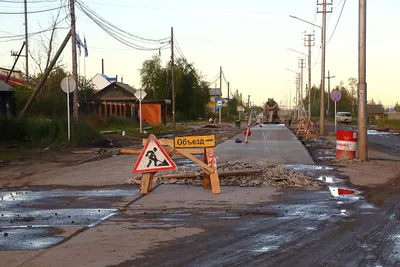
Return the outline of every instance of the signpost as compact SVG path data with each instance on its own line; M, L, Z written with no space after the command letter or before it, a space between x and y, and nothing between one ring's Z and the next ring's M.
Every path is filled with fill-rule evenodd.
M139 100L139 112L140 128L140 133L142 133L142 108L141 104L142 100L146 97L147 93L142 89L138 89L135 93L135 97Z
M342 91L337 90L333 90L330 95L331 100L334 101L335 105L334 104L335 120L335 134L337 131L337 107L336 103L341 100L342 95L341 92Z
M221 120L222 110L221 112L222 104L222 100L220 99L218 100L217 101L217 107L219 111L219 124L221 124Z
M216 146L215 135L209 135L207 136L191 136L175 137L174 140L174 148L209 148L214 147Z
M237 110L239 114L239 121L241 118L241 112L244 112L245 111L244 107L240 106L237 106Z
M75 80L71 77L66 77L62 79L61 84L61 89L66 93L67 97L67 114L68 132L68 140L72 139L71 138L70 119L70 113L69 94L75 90L76 88L76 84Z

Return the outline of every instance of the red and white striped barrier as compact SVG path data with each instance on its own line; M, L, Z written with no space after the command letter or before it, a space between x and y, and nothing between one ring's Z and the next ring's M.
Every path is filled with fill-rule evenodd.
M356 190L343 188L337 187L329 187L330 191L332 195L332 196L337 197L344 195L353 195L357 194L357 192Z
M350 160L355 158L356 156L357 144L357 131L351 130L339 130L337 131L336 152L336 157L337 159L341 159Z

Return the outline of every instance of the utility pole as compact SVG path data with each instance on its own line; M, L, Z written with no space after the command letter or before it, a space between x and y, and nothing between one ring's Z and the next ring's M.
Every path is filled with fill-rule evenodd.
M173 27L171 27L171 78L172 96L172 112L173 128L177 127L176 126L175 115L175 90L174 71L174 42Z
M29 72L28 55L28 27L27 10L27 0L24 0L24 4L25 22L25 44L26 64L25 69L26 67L26 75L25 82L26 80L26 85L28 85L29 79Z
M297 120L299 120L301 115L300 98L300 83L301 79L300 77L300 73L297 73L296 78L296 98L297 102L296 100L297 108Z
M326 14L333 12L327 10L327 5L332 5L332 1L331 3L327 3L327 0L322 0L322 3L317 3L317 5L322 5L322 11L317 10L317 13L322 13L322 32L321 36L322 40L322 52L321 73L321 86L320 90L321 94L320 99L320 134L322 137L325 133L325 109L324 104L325 82L325 75L326 43Z
M360 160L364 161L368 160L367 133L367 94L366 71L366 26L367 0L359 0L359 33L358 56L359 60L358 79L358 156Z
M300 95L299 93L300 99L301 110L305 109L304 108L303 99L303 69L305 68L305 64L304 60L306 59L299 59L299 68L301 68L300 81L300 85L299 90L300 88Z
M328 69L328 76L326 77L328 80L328 98L326 115L329 116L330 106L330 100L331 102L329 95L330 97L330 80L331 78L335 78L335 76L330 76L330 72Z
M222 66L220 66L220 80L219 78L220 82L220 100L222 104ZM222 105L219 109L219 124L221 124L222 114L221 109L222 111Z
M76 90L73 91L73 116L75 120L75 122L78 122L78 92L79 88L78 84L79 84L78 80L77 61L76 40L76 27L75 6L75 0L70 0L70 7L71 27L72 57L72 74L77 86Z
M251 106L250 101L250 95L248 95L248 108L250 109Z
M228 97L227 95L228 102L229 104L230 96L230 83L229 81L227 87L228 85Z
M305 43L305 46L308 47L308 119L310 122L311 118L311 90L312 86L311 79L311 58L312 54L311 51L311 47L315 45L315 41L314 34L306 34L304 35L308 38L307 39Z

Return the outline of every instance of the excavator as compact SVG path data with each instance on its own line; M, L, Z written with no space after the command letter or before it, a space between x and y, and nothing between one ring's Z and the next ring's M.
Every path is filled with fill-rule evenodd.
M266 124L274 124L272 123L279 124L280 122L280 120L278 115L279 107L276 101L275 102L273 98L268 98L268 101L264 104L263 111L263 123Z

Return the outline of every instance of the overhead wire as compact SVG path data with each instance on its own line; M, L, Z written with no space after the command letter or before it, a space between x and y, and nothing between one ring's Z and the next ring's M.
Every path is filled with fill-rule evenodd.
M47 9L41 10L30 11L26 12L28 14L32 14L48 12L60 9L66 6L62 6L60 7ZM0 15L22 15L26 13L24 12L0 12Z
M122 29L103 18L81 1L76 1L78 8L89 17L97 24L100 26L110 29L116 30L121 35L126 35L123 37L134 39L141 42L147 43L151 43L164 44L169 41L169 37L159 39L155 39L145 38L132 34Z
M330 41L334 35L338 25L341 18L341 16L343 12L346 2L346 0L344 0L339 16L333 31L329 39L328 40L327 44L329 44Z

